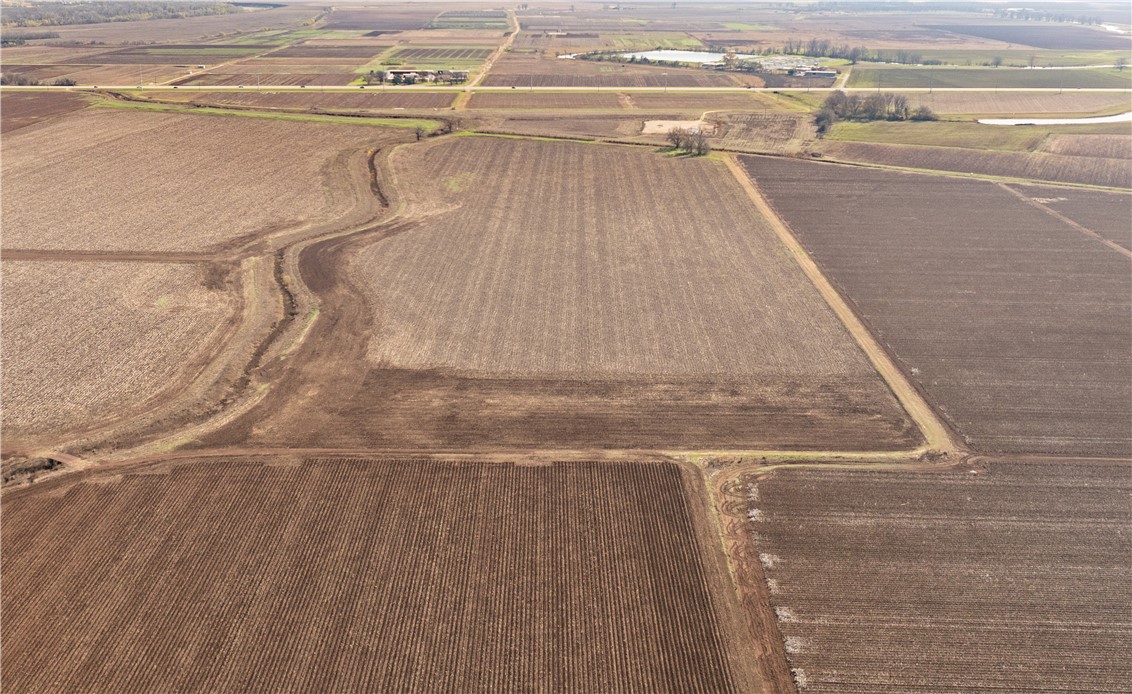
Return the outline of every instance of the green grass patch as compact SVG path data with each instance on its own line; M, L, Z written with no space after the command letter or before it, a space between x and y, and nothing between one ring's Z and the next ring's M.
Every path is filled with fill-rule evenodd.
M405 118L355 117L314 114L234 110L212 107L196 107L185 105L162 103L146 103L105 99L94 104L93 107L138 111L177 113L191 115L225 116L344 125L356 125L413 129L420 127L428 132L432 132L441 126L439 122L427 119Z
M858 65L852 69L848 87L890 89L936 87L943 88L1038 88L1042 89L1107 88L1132 88L1132 68L1121 71L1110 68L1058 70L1034 70L1004 67L992 68L917 67Z
M857 122L843 121L837 123L825 137L830 140L891 144L1015 151L1036 151L1048 136L1056 134L1127 134L1127 123L1054 126L994 126L970 121L898 122L879 121L871 122Z

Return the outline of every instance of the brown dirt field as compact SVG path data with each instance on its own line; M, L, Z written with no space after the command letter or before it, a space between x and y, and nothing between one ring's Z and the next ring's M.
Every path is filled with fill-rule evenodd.
M165 92L147 92L146 95L165 101L173 100L200 104L249 106L268 109L301 109L318 108L330 110L349 110L434 109L448 109L452 104L456 94L429 92L382 92L379 87L353 92L263 92L257 91L213 92L179 91L175 93Z
M711 143L717 148L735 151L784 154L797 152L807 140L811 140L815 135L815 129L812 123L812 118L807 115L791 115L768 111L763 113L741 113L713 114L712 118L720 120L721 124L717 129L717 135Z
M1087 156L1105 158L1118 158L1132 161L1132 139L1125 135L1058 134L1050 136L1042 145L1042 150L1049 153L1073 156Z
M1106 31L1100 27L1051 25L1035 22L992 23L944 25L931 24L926 27L1000 42L1053 50L1132 50L1132 41L1126 36Z
M719 110L774 110L774 103L768 98L755 93L746 94L729 92L717 93L664 93L646 92L629 94L632 107L649 110L687 110L696 111Z
M32 65L81 62L84 57L106 52L107 46L51 46L40 44L27 44L29 45L5 47L0 48L0 59L3 63L3 71L7 72L10 65Z
M305 43L294 46L290 46L270 53L265 57L273 59L287 58L318 59L348 59L340 62L355 62L364 63L390 46L373 44L346 46L314 45Z
M88 110L15 132L3 140L4 240L5 248L147 251L202 251L227 245L251 243L268 234L300 234L357 211L373 211L373 197L342 182L347 177L345 160L389 139L387 130L357 126L289 122L247 118ZM169 132L176 131L181 156L168 156Z
M221 86L347 86L358 77L351 71L326 71L333 66L246 66L240 64L232 68L245 70L241 72L232 72L220 71L195 74L177 81L177 85L210 87Z
M486 119L477 127L477 131L483 132L539 136L630 139L639 135L642 127L642 119L638 117L596 116L589 117L564 115L547 115L543 116L531 115L514 115Z
M662 68L658 66L644 66L604 62L559 59L550 54L512 52L503 54L481 83L486 87L523 87L527 86L546 87L650 87L660 89L667 85L671 87L730 87L747 85L762 86L762 81L755 77L732 73L717 72L703 69Z
M478 92L471 97L467 108L476 109L555 109L631 110L662 111L669 113L693 112L697 114L711 110L754 109L774 110L774 104L756 94L716 93L615 93L525 92L517 90L513 92Z
M1132 664L1123 654L1132 635L1127 608L1132 602L1128 557L1132 555L1131 470L1127 464L1064 460L980 464L941 474L819 470L785 470L742 478L734 493L735 521L746 528L748 561L761 563L799 692L911 692L1041 691L1126 692L1132 677Z
M310 247L301 257L300 274L320 300L320 318L271 401L200 444L443 448L693 447L898 449L915 447L920 437L875 371L722 164L612 146L467 137L409 146L394 152L395 190L409 199L405 222Z
M2 278L2 317L4 332L0 363L4 385L3 410L6 448L22 440L102 419L146 404L157 396L166 396L168 387L200 367L200 358L211 358L218 340L225 335L237 313L236 298L222 285L210 289L203 264L83 262L39 262L4 260Z
M869 143L825 141L817 148L828 158L842 161L868 163L909 168L929 169L994 176L1124 188L1132 188L1132 172L1127 159L1086 156L1072 156L1039 152L1016 152Z
M1116 110L1128 106L1128 97L1126 93L1078 92L1070 90L1064 93L990 92L954 92L938 91L931 93L913 92L905 94L913 108L925 104L938 114L989 115L1018 115L1077 114Z
M82 96L67 92L20 92L4 91L0 96L0 133L8 133L51 118L85 108L89 104Z
M979 451L1065 454L1132 455L1132 358L1126 346L1132 342L1132 280L1128 257L990 182L784 160L747 157L744 162L774 207L902 367L926 392L939 411Z
M467 108L474 109L597 109L618 110L622 108L622 96L615 93L555 93L514 91L516 92L475 92L468 101Z
M752 640L739 620L724 560L707 518L706 494L696 475L670 463L562 463L536 466L423 460L206 460L81 475L16 490L4 498L3 684L6 691L165 691L198 692L302 691L496 692L505 691L646 692L758 692L748 655Z
M1132 252L1132 194L1085 190L1071 188L1045 186L1016 185L1011 187L1025 196Z

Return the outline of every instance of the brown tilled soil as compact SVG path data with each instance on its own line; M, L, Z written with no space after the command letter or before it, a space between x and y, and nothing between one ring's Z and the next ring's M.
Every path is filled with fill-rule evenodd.
M748 542L748 561L762 565L786 654L801 692L973 692L1024 691L1127 692L1132 681L1132 662L1124 655L1132 630L1128 617L1132 586L1128 560L1132 553L1132 468L1126 463L1063 460L980 464L945 473L814 470L787 470L739 479L733 497Z
M1132 170L1129 159L1118 157L1083 156L1035 152L984 151L966 148L870 143L824 141L819 148L826 158L842 161L878 164L888 166L953 172L1123 188L1132 188Z
M1078 189L1063 187L1023 185L1016 185L1011 187L1033 201L1121 246L1132 252L1132 194Z
M912 449L920 440L916 429L851 338L755 212L727 171L709 162L680 160L626 148L477 137L448 140L398 151L397 189L412 198L405 219L309 246L300 257L299 273L319 301L319 313L304 343L274 376L276 390L258 408L193 445L208 447L273 446L470 450L501 448L679 448ZM620 187L595 198L589 184L569 172L608 177ZM582 215L596 237L588 241L568 232L577 226L566 213ZM511 181L486 191L475 183L505 170ZM528 203L552 194L563 197L552 207ZM696 180L689 203L674 193ZM759 278L739 281L749 263ZM492 248L490 263L475 257Z
M910 377L922 387L938 409L979 451L1124 456L1132 454L1132 319L1132 277L1129 254L1080 226L1068 223L996 183L778 159L748 157L745 164L774 207ZM1114 228L1129 218L1119 195L1093 212Z
M84 108L88 103L82 96L67 92L18 92L4 91L0 96L0 133L8 133L35 123Z
M202 460L67 478L16 491L4 499L2 664L4 691L163 691L196 692L301 691L496 692L512 691L757 693L752 639L740 617L725 562L707 519L706 496L696 474L669 463L563 463L535 466L414 459L271 461Z

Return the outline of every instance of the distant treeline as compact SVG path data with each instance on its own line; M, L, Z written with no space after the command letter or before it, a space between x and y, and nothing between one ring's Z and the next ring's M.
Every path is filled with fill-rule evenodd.
M19 6L5 6L0 22L1 26L22 27L33 27L160 19L183 18L241 12L239 8L230 3L210 2L163 2L144 0L95 0L88 2L75 3L61 2L45 2Z
M28 41L43 39L48 39L59 38L59 33L52 31L42 31L40 32L23 32L16 34L12 34L8 32L0 33L0 46L4 47L24 45Z
M815 119L819 136L827 132L838 119L850 120L873 121L880 120L901 121L905 120L922 121L938 120L938 116L927 106L921 106L912 110L906 95L876 92L863 96L857 93L847 94L839 90L833 92L827 97Z
M850 46L846 44L835 44L828 40L812 38L808 40L788 39L782 48L768 48L764 53L771 54L779 53L790 55L800 55L810 57L823 57L848 60L852 63L863 62L879 62L909 64L943 64L940 60L924 60L921 54L913 50L897 49L874 50L861 46Z
M20 74L10 73L0 73L0 86L40 86L44 84L40 80L30 78ZM69 78L58 78L46 84L50 86L76 86L78 82Z

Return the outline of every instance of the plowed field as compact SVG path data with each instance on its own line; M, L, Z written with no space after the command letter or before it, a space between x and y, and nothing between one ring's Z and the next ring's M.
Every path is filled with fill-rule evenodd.
M482 82L485 87L649 87L659 89L666 87L732 87L750 84L761 87L762 81L757 78L744 76L740 73L726 73L700 69L664 68L656 66L642 66L618 63L560 59L554 56L540 53L512 53L503 54Z
M294 691L501 692L509 691L636 692L758 692L750 667L751 640L740 625L722 557L702 517L703 490L672 464L560 464L534 467L421 460L319 460L293 464L204 460L113 476L108 473L20 490L4 499L3 684L5 691L157 691L202 692Z
M944 474L825 471L780 471L763 478L746 477L742 492L747 498L746 528L758 543L749 556L762 565L799 692L1063 692L1130 692L1132 662L1124 656L1132 631L1128 608L1132 601L1132 508L1132 469L1128 465L1064 460L1057 463L996 463Z
M1132 194L1047 186L1016 185L1011 187L1025 196L1132 252Z
M1132 278L1129 257L994 183L794 161L748 158L745 163L782 217L906 370L929 394L945 417L979 450L990 451L1115 455L1132 455L1132 318ZM1112 226L1128 219L1117 198L1109 208Z
M422 447L595 447L914 448L919 436L882 380L723 165L709 160L673 158L638 148L464 136L395 150L392 163L397 191L408 198L404 221L357 240L336 241L312 248L302 257L302 276L322 301L319 324L281 386L286 393L205 443L257 442L263 445Z
M843 161L872 163L899 167L946 171L1036 180L1115 187L1132 188L1132 168L1128 159L1112 157L1080 156L1033 152L988 151L951 147L935 147L908 145L826 141L820 147L827 157Z
M89 103L81 96L70 93L48 92L15 92L5 91L0 97L0 133L7 133L50 118L85 108Z
M350 161L365 170L365 150L390 138L385 131L373 128L249 119L89 110L3 138L4 248L145 251L195 251L248 242L268 233L298 233L375 204L371 195L350 183ZM177 132L177 155L170 153L170 132Z

